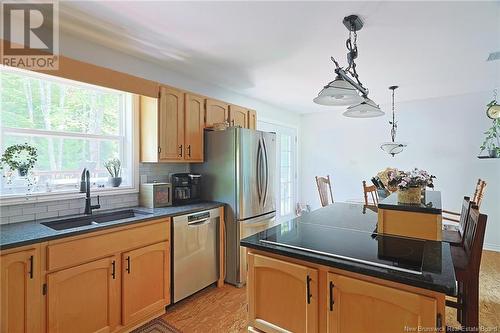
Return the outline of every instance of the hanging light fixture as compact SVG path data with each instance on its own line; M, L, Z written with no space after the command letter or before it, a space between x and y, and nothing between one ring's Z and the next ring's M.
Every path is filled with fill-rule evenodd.
M407 145L403 143L395 141L397 128L397 123L395 120L395 91L399 86L390 86L389 89L392 90L392 121L389 121L389 123L392 127L391 128L391 137L392 141L381 144L381 149L386 152L393 156L403 151L403 150Z
M356 15L351 15L344 18L343 23L349 31L349 36L345 43L348 50L347 57L348 65L344 70L332 56L331 59L335 66L336 78L325 86L323 88L318 95L313 101L318 104L323 105L349 105L350 107L343 114L348 117L361 118L366 118L382 116L384 113L375 102L368 98L368 91L359 80L359 76L356 70L355 60L358 56L357 41L357 32L364 26L361 18Z

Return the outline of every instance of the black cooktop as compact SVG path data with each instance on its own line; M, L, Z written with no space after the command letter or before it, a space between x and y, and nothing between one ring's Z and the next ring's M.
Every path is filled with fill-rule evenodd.
M415 274L421 274L425 241L416 239L393 237L387 235L383 236L363 231L332 227L319 224L299 223L290 228L282 225L280 232L273 232L266 237L260 239L260 242L277 245L322 255L354 261L360 263L402 271Z

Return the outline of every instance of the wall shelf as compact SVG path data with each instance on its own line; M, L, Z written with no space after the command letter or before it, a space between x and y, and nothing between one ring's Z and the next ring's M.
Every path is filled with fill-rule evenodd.
M484 156L478 156L479 159L496 159L500 158L500 157L496 157Z

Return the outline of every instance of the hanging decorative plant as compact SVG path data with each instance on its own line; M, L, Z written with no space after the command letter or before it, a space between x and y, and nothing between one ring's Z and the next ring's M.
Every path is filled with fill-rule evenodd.
M480 148L481 150L480 154L485 150L487 150L490 157L500 157L500 118L493 120L492 126L484 133L486 136Z
M26 143L22 144L17 144L7 147L0 160L2 169L6 165L12 170L18 170L19 176L23 177L27 175L30 169L32 169L37 161L38 156L36 148Z

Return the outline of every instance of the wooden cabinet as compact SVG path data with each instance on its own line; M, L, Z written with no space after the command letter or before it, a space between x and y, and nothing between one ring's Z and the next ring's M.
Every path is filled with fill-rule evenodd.
M184 160L191 162L203 162L204 157L203 150L204 125L205 109L205 101L203 97L191 94L185 94L185 138L184 142L185 146Z
M122 267L123 293L122 297L123 311L123 324L126 325L146 316L162 308L169 303L170 295L169 256L170 254L168 241L155 244L137 249L122 254Z
M280 332L284 331L309 333L318 331L318 271L308 267L256 254L248 253L248 279L247 283L249 308L249 325L264 332Z
M1 332L16 332L33 333L41 331L41 296L40 257L39 246L37 246L17 250L0 255L0 296L1 302L0 307L0 314L1 322L0 326Z
M49 333L82 332L112 332L119 322L120 308L119 298L120 294L120 285L118 275L117 256L112 256L47 274L47 327Z
M205 120L205 127L211 128L216 123L222 123L229 120L229 105L223 102L215 100L210 99L206 99Z
M328 304L327 331L331 333L383 332L390 333L403 332L405 327L415 330L419 327L436 328L438 303L436 299L426 296L341 275L328 273L328 284L324 289L327 293Z
M184 94L180 91L170 88L164 87L160 87L159 110L159 161L174 161L183 160L184 148Z
M248 128L256 130L256 124L257 120L256 111L254 110L248 110Z
M160 89L159 99L144 96L140 97L140 130L141 149L140 154L141 162L203 162L203 135L205 111L205 101L203 97L191 94L186 94L179 90L163 86Z
M230 105L229 108L229 122L230 126L235 126L244 128L248 128L248 110L244 108L234 105Z
M378 220L377 229L378 233L398 235L401 236L432 240L441 241L442 237L442 214L436 214L387 209L380 208L378 211Z

